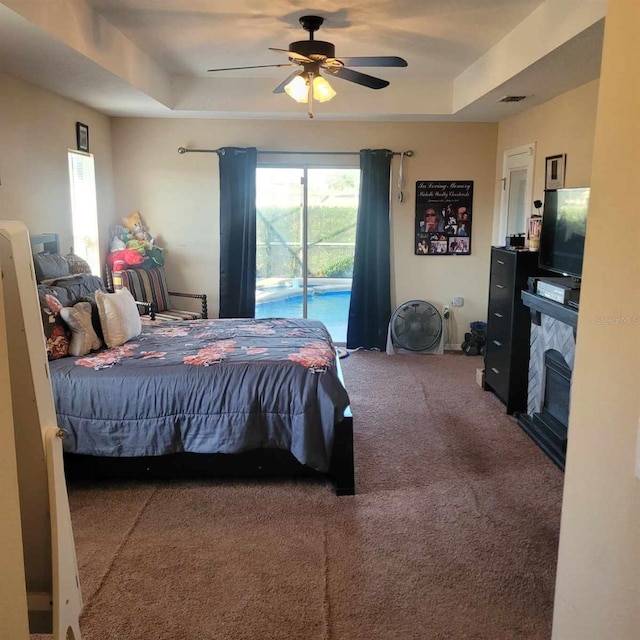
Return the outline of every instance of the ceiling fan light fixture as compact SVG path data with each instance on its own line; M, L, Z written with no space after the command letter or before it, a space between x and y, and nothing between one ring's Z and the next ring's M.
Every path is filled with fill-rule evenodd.
M315 100L322 103L330 100L336 95L336 91L334 90L326 79L320 76L316 76L313 80L313 96Z
M302 76L297 75L284 87L284 91L292 98L299 103L307 103L308 99L309 89L308 84Z
M346 81L372 89L382 89L391 84L386 80L353 70L348 67L407 67L407 61L397 56L377 56L335 57L335 47L333 43L314 39L314 34L324 22L324 17L312 15L301 16L299 21L305 31L309 32L309 40L291 42L288 49L269 47L269 50L288 56L288 63L260 65L228 68L210 69L209 72L270 67L298 67L299 71L294 71L273 90L274 94L285 93L297 102L308 104L308 116L313 117L313 102L327 102L336 96L336 92L322 75L321 71L329 73L331 77L338 77Z

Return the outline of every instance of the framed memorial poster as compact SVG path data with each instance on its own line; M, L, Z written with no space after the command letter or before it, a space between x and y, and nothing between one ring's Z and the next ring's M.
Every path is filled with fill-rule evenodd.
M471 251L471 241L473 202L473 181L416 181L415 249L415 255L469 255Z

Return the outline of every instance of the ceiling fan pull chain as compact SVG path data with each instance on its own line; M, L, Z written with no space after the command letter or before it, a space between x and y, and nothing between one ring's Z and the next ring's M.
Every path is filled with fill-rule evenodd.
M310 119L314 118L313 111L313 78L314 80L313 74L309 73L307 78L308 90L308 114ZM313 35L312 31L310 35Z
M400 160L398 178L398 194L397 196L399 204L404 202L403 185L404 187L403 172L403 168L405 152L404 151L400 153Z

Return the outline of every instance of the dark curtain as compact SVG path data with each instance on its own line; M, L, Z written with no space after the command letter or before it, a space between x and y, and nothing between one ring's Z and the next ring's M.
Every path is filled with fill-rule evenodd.
M256 148L240 148L226 147L219 150L220 192L220 293L219 318L252 318L255 314L256 258L256 178L257 152Z
M360 151L361 178L352 287L347 334L347 347L385 350L389 320L391 315L390 288L390 189L392 152L384 149Z

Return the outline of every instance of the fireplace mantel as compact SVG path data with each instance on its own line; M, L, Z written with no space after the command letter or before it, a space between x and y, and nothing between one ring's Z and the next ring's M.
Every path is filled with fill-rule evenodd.
M578 318L578 311L570 306L561 304L549 299L527 291L521 291L522 303L530 309L533 324L540 325L540 315L545 314L576 329Z

